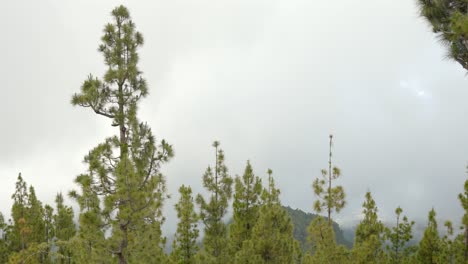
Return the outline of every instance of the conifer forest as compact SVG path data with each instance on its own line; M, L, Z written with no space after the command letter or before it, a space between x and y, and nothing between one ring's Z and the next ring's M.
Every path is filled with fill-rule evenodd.
M326 133L328 137L307 139L313 141L322 141L323 165L321 171L311 171L309 180L299 182L291 178L292 189L307 189L314 198L309 201L310 214L294 208L294 204L286 204L278 183L279 178L288 176L275 173L275 164L261 172L253 160L246 157L243 170L239 172L230 169L230 154L215 137L200 159L210 164L204 171L193 171L189 174L204 187L200 193L187 183L177 186L178 193L170 195L165 168L177 157L177 147L155 133L147 120L143 120L140 109L145 98L158 97L157 84L149 83L140 62L140 51L153 46L131 17L131 6L109 7L110 14L102 14L108 23L96 26L103 28L100 40L96 39L95 44L104 73L92 72L76 85L75 93L69 95L67 106L106 123L110 132L106 138L95 137L95 147L86 151L82 160L69 160L70 164L83 162L85 169L75 177L70 189L56 190L55 203L47 204L39 199L35 187L28 181L34 175L26 175L18 164L15 186L9 186L11 211L0 212L0 263L18 264L145 263L192 264L198 263L229 264L291 264L328 263L433 264L468 263L468 179L458 183L458 189L450 190L462 219L441 220L435 206L423 216L423 222L408 216L410 210L399 206L391 209L393 218L382 221L381 206L371 188L360 195L359 221L347 232L338 223L348 205L347 187L342 181L347 169L334 159L340 151L340 134ZM424 21L433 41L443 45L449 61L464 71L468 71L468 0L413 0L420 9L413 11ZM173 221L177 229L171 234L165 234L163 226ZM164 214L170 200L174 201L170 206L176 213L176 220ZM431 206L430 201L417 201L423 206ZM79 122L72 122L70 126L82 126ZM360 181L358 175L354 175L356 183ZM356 155L361 151L357 148L353 150ZM247 126L241 129L256 130ZM423 227L419 232L416 225ZM79 138L80 132L73 136Z

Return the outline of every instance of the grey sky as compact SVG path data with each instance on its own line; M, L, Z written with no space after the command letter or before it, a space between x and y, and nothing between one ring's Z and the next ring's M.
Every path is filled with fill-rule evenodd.
M201 177L207 165L213 162L212 140L219 139L226 154L227 164L233 175L242 173L246 160L250 159L257 174L265 177L267 168L272 168L281 191L283 204L309 211L314 200L310 182L327 166L328 134L335 134L334 162L343 170L342 184L347 194L348 206L337 218L343 224L358 217L365 191L372 190L383 218L390 218L399 204L410 217L422 221L433 205L442 219L458 220L462 213L456 196L462 190L468 158L468 103L468 88L465 72L458 64L444 59L444 49L418 14L414 1L409 0L312 1L272 0L162 1L19 1L3 2L1 42L0 79L3 100L0 109L4 124L0 133L0 210L8 215L11 205L10 199L18 172L22 172L26 181L34 186L42 202L51 203L57 191L67 192L74 187L73 178L85 169L81 162L86 152L115 131L107 121L85 109L72 107L68 102L89 73L101 76L105 69L97 49L103 26L110 20L109 12L121 2L128 7L138 29L145 36L145 45L140 51L142 69L150 87L150 95L141 106L140 117L149 123L158 137L167 139L175 148L176 156L164 169L172 199L166 204L167 222L165 226L169 231L175 228L175 213L172 206L177 197L176 192L181 184L190 184L196 192L202 192Z

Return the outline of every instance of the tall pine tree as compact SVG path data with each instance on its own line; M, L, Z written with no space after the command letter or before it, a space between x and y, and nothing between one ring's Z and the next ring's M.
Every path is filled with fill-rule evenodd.
M374 200L370 192L367 192L365 196L365 200L363 204L363 210L364 218L358 225L355 234L355 242L353 250L353 261L356 263L381 263L381 261L384 257L384 253L382 248L384 240L384 231L385 231L383 223L378 218L378 209Z
M253 252L250 248L253 244L254 249L252 259L261 259L260 263L298 263L301 253L299 243L293 238L293 225L290 217L281 205L279 198L280 191L275 186L274 178L271 176L272 171L268 169L269 181L268 187L264 189L262 197L264 202L259 211L258 219L252 231L251 242L244 242L243 247L237 258L239 260L244 259L248 252ZM241 258L242 254L245 257Z
M436 211L432 208L428 215L428 223L424 233L423 237L419 243L419 249L417 253L417 259L420 263L431 264L435 264L439 263L441 250L441 245L436 218Z
M197 262L195 257L198 250L197 240L199 233L197 223L199 218L194 209L194 201L191 188L183 185L179 188L180 200L175 206L179 220L177 227L177 230L173 244L172 259L174 263L185 264L192 264Z
M395 209L396 219L396 225L390 229L389 228L385 228L386 238L391 244L387 244L387 252L389 256L389 262L395 264L404 262L408 261L414 250L413 247L408 246L409 241L413 238L412 233L412 229L415 223L414 221L409 221L407 217L402 215L403 209L399 207Z
M58 247L59 247L58 252L60 254L59 263L71 263L72 251L68 242L76 233L76 228L75 224L73 220L74 216L73 208L64 204L64 199L62 194L58 193L55 200L56 204L57 213L53 217L54 228L54 232Z
M314 209L317 213L321 213L324 209L327 213L329 226L332 226L332 222L331 215L333 211L339 212L346 205L345 198L345 194L344 190L342 186L338 186L332 187L332 181L338 179L341 175L341 170L337 167L332 165L332 155L333 135L330 135L329 148L329 153L328 170L321 170L322 178L317 178L313 183L313 189L315 194L318 198L314 204Z
M140 100L148 95L147 85L138 66L139 56L137 51L143 44L143 35L137 31L128 11L124 6L119 6L112 11L113 22L106 25L99 50L102 53L107 70L102 80L90 75L81 87L81 92L72 96L72 104L90 109L96 114L109 119L112 125L118 129L117 135L110 137L89 152L85 159L88 166L88 172L77 177L76 181L81 189L81 193L75 191L70 194L80 202L81 213L91 218L80 222L80 228L84 230L93 229L99 234L111 232L105 244L105 250L116 256L120 264L128 263L130 258L149 259L158 259L162 252L162 244L166 240L161 236L162 206L166 196L165 180L159 168L173 156L172 148L164 140L158 145L148 125L138 120L137 111ZM93 200L92 214L88 214L89 210L86 201L89 197ZM89 219L91 227L81 226L87 224Z
M205 232L203 240L203 250L208 256L214 258L216 263L226 263L228 256L227 248L228 234L226 225L223 221L223 217L226 215L228 207L232 194L232 178L229 176L227 167L224 163L225 158L223 150L219 149L220 142L216 141L212 144L215 149L215 166L213 170L210 166L207 168L203 177L203 185L210 194L209 199L205 199L201 194L197 195L196 201L200 208L200 217L205 227L204 230Z
M234 254L242 248L243 242L251 238L252 230L258 218L259 210L261 199L262 186L261 179L257 176L254 175L253 168L248 160L242 177L237 176L235 179L235 190L233 204L233 222L230 226L229 230L231 251Z
M27 186L20 173L17 178L16 187L15 191L11 198L13 199L13 205L11 211L12 218L13 220L12 227L9 234L10 246L12 251L18 251L26 249L30 240L30 235L31 231L29 227L29 223L27 222L28 206L28 197Z

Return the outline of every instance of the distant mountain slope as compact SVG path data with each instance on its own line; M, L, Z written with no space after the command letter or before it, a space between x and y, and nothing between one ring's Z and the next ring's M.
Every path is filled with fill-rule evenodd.
M300 242L303 249L308 249L310 246L307 240L308 236L307 228L308 228L311 222L314 218L318 216L317 214L307 213L299 209L293 209L288 206L284 208L290 216L294 225L294 237ZM348 241L344 236L343 232L337 223L333 222L333 226L337 243L345 246L348 248L352 248L352 241Z
M293 209L287 205L282 207L287 211L291 218L294 226L294 238L298 240L302 246L303 250L308 250L310 246L307 240L308 236L307 230L312 220L319 215L307 213L299 209ZM342 230L336 222L333 222L333 226L337 243L343 245L348 248L352 248L354 236L354 228ZM167 236L165 251L166 253L170 253L172 250L172 243L174 239L174 235ZM203 228L200 224L199 228L201 231L201 236L199 239L200 247L202 247L201 243L203 235ZM232 217L225 223L229 226L233 221Z

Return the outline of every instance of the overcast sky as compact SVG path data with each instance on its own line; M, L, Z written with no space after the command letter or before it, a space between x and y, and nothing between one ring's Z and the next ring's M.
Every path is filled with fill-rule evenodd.
M457 63L445 59L445 50L419 15L414 0L345 0L335 1L257 0L86 1L31 1L15 0L2 3L0 51L1 115L3 124L0 133L0 210L8 216L12 202L10 198L19 171L44 203L52 203L56 192L67 192L75 187L73 179L85 170L82 160L86 152L117 131L106 119L86 109L72 107L69 102L72 95L90 73L101 77L105 69L102 57L97 51L104 24L110 21L110 10L122 3L128 7L139 31L145 36L145 44L140 51L141 67L151 92L141 105L140 119L148 122L159 139L165 139L174 145L176 156L164 169L172 198L166 205L166 233L174 231L176 220L173 206L180 184L190 184L196 193L202 192L201 177L206 167L213 162L214 154L211 142L220 139L231 175L241 174L248 158L256 173L266 179L266 168L271 168L282 192L281 199L284 204L311 212L314 199L311 183L327 165L329 133L335 136L334 163L342 169L343 177L337 182L345 187L348 205L336 218L343 225L359 216L365 192L372 191L383 219L391 220L395 208L400 205L410 217L424 222L428 211L434 206L441 219L458 220L463 213L456 196L463 189L468 158L468 89L466 73Z

